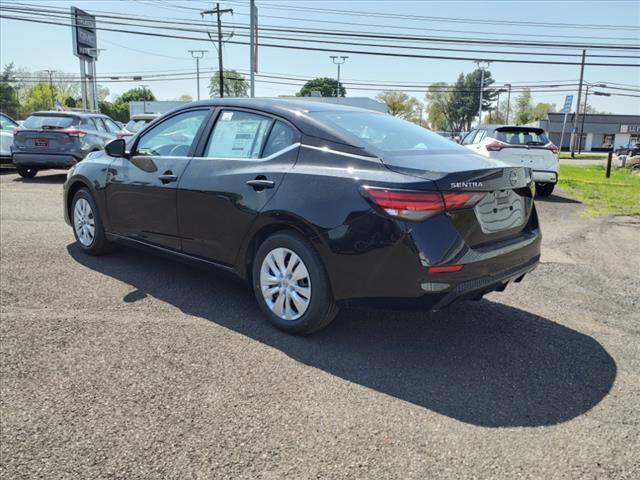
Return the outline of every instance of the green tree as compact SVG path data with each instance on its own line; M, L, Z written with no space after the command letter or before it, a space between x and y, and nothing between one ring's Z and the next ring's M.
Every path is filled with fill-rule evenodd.
M427 118L429 125L433 130L442 131L447 131L452 130L449 118L449 107L451 99L450 86L444 82L439 82L433 84L429 87L425 96L425 100L427 104Z
M129 119L129 108L128 103L122 102L111 102L104 100L98 102L100 112L112 118L112 119L126 123Z
M532 112L532 121L537 121L542 120L546 118L549 112L555 112L556 108L555 104L540 102L533 107Z
M243 75L234 70L224 70L223 83L224 97L244 97L248 96L249 85ZM219 97L220 72L216 71L210 80L209 89L209 94L211 98Z
M14 67L13 62L5 66L1 75L0 73L0 111L1 111L14 118L18 118L19 114L20 106L17 93L11 82L14 80Z
M65 97L56 87L52 87L47 83L38 83L30 88L26 93L24 105L25 111L29 113L40 110L50 110L54 109L54 104L56 100L63 104L65 103Z
M337 80L329 77L320 77L322 78L317 78L307 81L296 95L302 97L307 96L311 96L312 92L320 92L322 97L333 97L337 96L344 97L346 96L346 90L342 84L337 82ZM335 94L339 91L339 95Z
M127 104L132 101L155 101L156 99L155 95L153 94L151 90L145 87L141 87L137 88L134 88L126 91L116 98L115 103L125 103Z
M533 121L533 115L532 98L531 93L529 89L524 89L522 94L517 97L515 103L515 107L514 124L519 125L526 124Z
M177 98L178 101L190 102L193 101L193 97L192 96L187 94L184 94Z
M376 97L381 102L385 103L389 114L414 122L419 123L422 107L419 101L415 98L410 96L403 92L393 91L384 91Z

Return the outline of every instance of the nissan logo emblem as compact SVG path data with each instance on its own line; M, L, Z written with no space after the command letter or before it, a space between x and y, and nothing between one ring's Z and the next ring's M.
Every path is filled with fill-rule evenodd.
M512 186L514 186L517 184L518 180L518 176L516 172L515 171L511 171L509 178L509 180Z

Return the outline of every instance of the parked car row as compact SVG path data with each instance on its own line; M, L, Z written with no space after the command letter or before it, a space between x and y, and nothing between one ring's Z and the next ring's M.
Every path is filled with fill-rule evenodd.
M87 157L90 153L101 150L110 141L116 138L125 138L133 135L145 125L160 115L148 114L133 116L130 122L125 126L102 114L97 113L77 112L44 111L32 113L25 121L20 124L4 114L0 112L0 163L5 164L13 164L21 177L32 178L41 170L58 168L66 169Z

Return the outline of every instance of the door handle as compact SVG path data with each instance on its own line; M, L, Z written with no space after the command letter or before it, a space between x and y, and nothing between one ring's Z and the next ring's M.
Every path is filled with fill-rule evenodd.
M164 184L174 182L178 180L178 177L171 172L172 171L168 171L158 177L159 180Z
M246 182L247 184L251 186L256 190L261 190L267 188L272 188L275 186L275 182L270 180L264 179L254 179Z

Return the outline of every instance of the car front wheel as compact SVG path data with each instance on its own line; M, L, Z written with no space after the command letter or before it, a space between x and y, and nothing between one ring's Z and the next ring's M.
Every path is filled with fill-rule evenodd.
M78 244L83 251L92 255L101 255L107 253L111 250L111 245L106 238L103 225L95 202L89 190L85 188L81 188L74 196L71 208L71 215L73 226L74 235Z
M286 332L300 334L308 334L323 328L333 320L338 310L322 261L313 247L296 232L288 231L272 235L261 244L254 259L252 273L254 292L261 309L273 325Z
M536 183L536 195L542 197L547 197L551 195L555 187L555 183Z
M19 175L24 178L31 178L35 177L38 172L38 169L34 167L28 167L20 165L16 165L16 169Z

